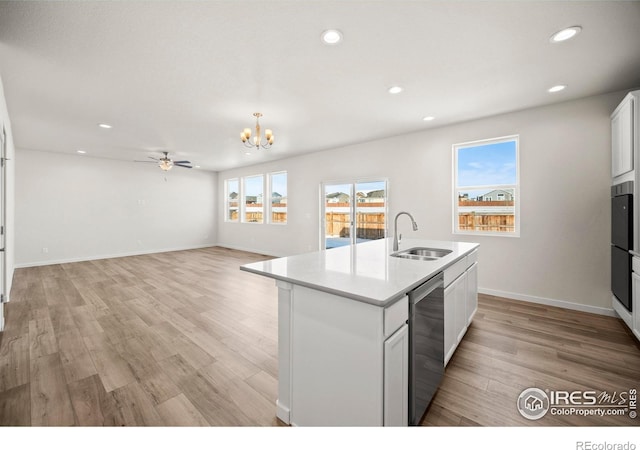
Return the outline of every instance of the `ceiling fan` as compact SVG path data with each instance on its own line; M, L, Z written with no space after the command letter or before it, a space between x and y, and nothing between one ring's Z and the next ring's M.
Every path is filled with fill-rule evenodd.
M137 160L133 162L156 163L164 171L169 171L174 166L176 166L190 169L192 166L190 161L183 160L181 161L174 161L168 157L168 152L163 151L164 156L160 158L157 158L149 156L152 161L141 161Z

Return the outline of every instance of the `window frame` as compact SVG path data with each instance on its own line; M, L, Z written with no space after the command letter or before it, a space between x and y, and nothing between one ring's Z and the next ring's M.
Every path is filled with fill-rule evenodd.
M478 140L459 143L452 145L453 160L452 169L452 200L453 204L452 213L452 234L457 235L488 236L503 237L520 237L521 214L520 197L520 136L516 134L501 137ZM470 186L458 186L458 153L460 149L501 143L515 141L515 184L497 184ZM492 190L504 190L508 189L513 189L514 213L514 232L502 231L486 231L464 230L459 230L459 200L458 196L461 191L487 190L489 192Z

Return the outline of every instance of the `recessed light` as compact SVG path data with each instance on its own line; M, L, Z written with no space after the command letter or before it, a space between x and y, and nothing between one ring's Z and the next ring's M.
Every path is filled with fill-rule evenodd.
M112 127L111 125L104 123L99 123L98 126L105 129L111 129Z
M388 91L391 94L397 94L403 91L403 88L399 86L393 86L389 88Z
M251 152L245 152L245 155L250 156L251 154Z
M324 43L329 45L333 45L337 44L341 42L343 37L342 33L338 30L334 29L325 30L321 35L321 38Z
M193 167L197 168L200 168L202 166L197 165Z
M431 121L435 119L435 117L431 116L427 116L423 118L423 121Z
M548 92L553 93L558 92L563 90L568 86L564 85L557 85L548 89Z
M86 154L86 151L82 150L77 150L77 153L82 154Z
M550 38L550 42L555 43L562 42L570 39L576 36L580 32L582 28L579 26L573 26L561 30L553 34Z

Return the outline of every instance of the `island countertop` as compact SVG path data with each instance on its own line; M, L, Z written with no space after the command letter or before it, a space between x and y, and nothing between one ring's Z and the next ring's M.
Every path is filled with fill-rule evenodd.
M425 247L451 250L451 253L432 261L416 260L392 257L392 237L373 241L248 264L240 266L241 270L363 302L383 307L393 303L407 293L479 247L478 243L414 239L403 239L399 246L399 251L415 247Z

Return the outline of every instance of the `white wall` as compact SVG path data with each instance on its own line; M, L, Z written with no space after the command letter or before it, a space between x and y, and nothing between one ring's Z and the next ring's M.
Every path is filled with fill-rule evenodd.
M389 205L391 219L398 211L406 210L414 214L420 231L413 233L406 222L400 223L405 236L480 242L479 286L484 292L612 315L610 288L610 114L624 95L625 91L502 115L422 132L330 150L255 166L221 172L218 181L220 195L218 241L220 245L282 256L319 249L319 186L322 181L385 177L389 178ZM519 238L453 235L452 227L452 144L515 134L520 135L521 234ZM285 226L225 223L222 198L224 179L279 170L288 170L289 223Z
M18 267L201 247L213 245L216 241L216 228L217 174L212 172L174 168L167 175L154 165L89 157L82 155L54 153L16 149L16 263Z

